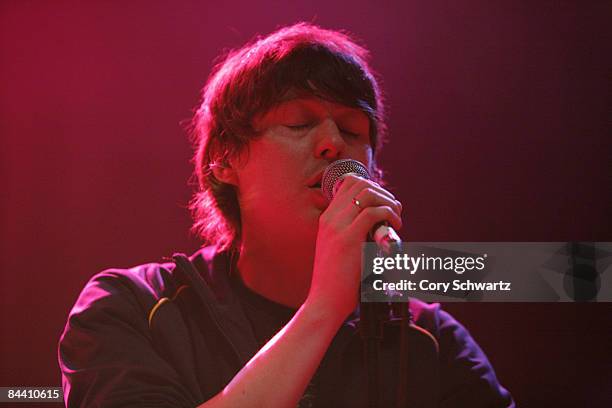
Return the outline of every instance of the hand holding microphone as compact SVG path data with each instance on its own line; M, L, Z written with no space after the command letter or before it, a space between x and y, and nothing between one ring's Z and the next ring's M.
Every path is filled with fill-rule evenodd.
M391 193L369 179L369 175L364 165L355 160L340 160L329 165L325 172L322 182L322 190L331 200L328 207L320 214L313 271L308 303L323 311L324 317L340 324L355 307L358 301L361 267L362 243L370 236L374 239L378 238L379 245L392 248L402 243L393 229L399 230L402 224L401 217L401 205Z
M338 160L332 163L325 169L322 180L321 187L324 195L331 201L334 197L344 178L349 174L356 175L370 181L370 175L366 168L361 162L351 159L345 159L343 160ZM393 228L386 221L375 225L370 232L369 236L385 254L390 254L401 250L402 243L400 238ZM352 201L357 207L362 208L363 202L355 196ZM394 201L394 196L390 196Z

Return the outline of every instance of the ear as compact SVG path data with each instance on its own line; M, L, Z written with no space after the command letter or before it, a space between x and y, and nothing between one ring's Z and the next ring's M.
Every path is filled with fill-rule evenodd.
M238 185L238 179L236 171L231 164L223 163L216 164L211 164L211 169L216 179L224 183L229 184L236 186Z

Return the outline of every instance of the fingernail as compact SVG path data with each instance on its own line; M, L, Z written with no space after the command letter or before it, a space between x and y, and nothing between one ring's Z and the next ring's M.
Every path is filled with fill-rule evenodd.
M335 195L340 188L345 179L341 178L335 182L333 189L333 194Z

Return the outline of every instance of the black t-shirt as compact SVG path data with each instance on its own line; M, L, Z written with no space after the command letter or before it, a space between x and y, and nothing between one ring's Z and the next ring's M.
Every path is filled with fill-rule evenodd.
M240 302L253 330L255 337L259 343L260 347L266 344L279 330L286 325L296 312L297 310L272 301L258 294L247 287L243 282L238 273L234 273L231 277L230 282L233 290Z
M88 282L71 312L59 345L59 356L66 406L154 406L192 407L215 396L257 350L257 339L262 346L291 319L296 310L272 302L248 290L240 281L228 282L228 264L223 254L205 248L191 260L180 254L175 256L176 268L158 264L147 264L128 269L112 269L99 273ZM380 353L380 372L383 389L380 406L395 406L401 362L407 363L408 383L405 390L412 406L469 407L514 407L511 396L499 383L488 360L466 329L436 304L427 304L412 298L410 306L416 325L408 338L407 357L401 358L402 337L393 321L384 325ZM367 371L363 363L363 346L357 326L359 315L353 314L338 330L299 405L303 407L320 406L348 407L367 406Z
M234 273L230 279L230 284L241 304L246 316L250 323L254 334L261 348L277 333L285 326L294 315L297 310L272 301L258 294L247 287L242 280L238 273ZM318 393L317 384L319 375L318 370L311 380L298 404L298 408L309 408L314 406L315 400Z

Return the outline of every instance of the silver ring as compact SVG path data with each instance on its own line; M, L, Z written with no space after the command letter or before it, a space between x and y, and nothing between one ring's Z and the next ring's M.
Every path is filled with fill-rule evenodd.
M355 197L352 199L352 203L358 207L360 210L361 208L360 201L356 198Z

